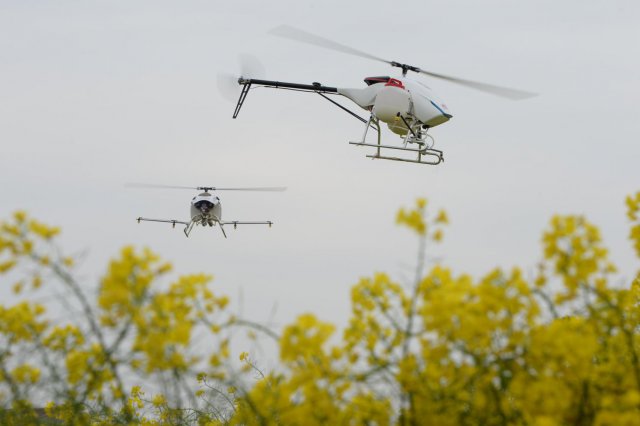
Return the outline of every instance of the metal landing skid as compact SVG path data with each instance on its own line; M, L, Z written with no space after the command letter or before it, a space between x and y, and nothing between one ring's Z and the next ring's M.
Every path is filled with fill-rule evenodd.
M189 236L192 230L195 225L201 225L204 227L208 226L213 227L218 222L209 218L205 218L201 216L196 216L185 226L184 231L186 237L190 237ZM226 235L224 231L221 226L222 232L226 239ZM172 226L175 227L175 222Z
M444 161L443 152L432 148L434 141L433 137L427 134L421 127L421 125L413 118L411 123L407 122L405 118L398 114L397 118L402 120L408 130L403 142L403 146L385 145L381 145L381 133L378 119L372 113L366 125L364 133L361 141L350 141L349 144L357 146L364 146L376 148L375 154L366 156L367 158L380 159L431 165L437 165ZM402 151L416 153L418 157L414 159L382 155L383 149L397 150ZM377 144L367 143L366 138L370 126L375 126L374 128L377 132ZM414 144L419 146L414 148L407 145ZM431 146L426 142L431 139Z
M227 238L227 236L221 223L214 217L210 216L205 216L201 215L193 218L189 226L184 231L187 238L192 229L195 224L201 225L204 227L213 227L217 224L220 224L220 229L224 237Z

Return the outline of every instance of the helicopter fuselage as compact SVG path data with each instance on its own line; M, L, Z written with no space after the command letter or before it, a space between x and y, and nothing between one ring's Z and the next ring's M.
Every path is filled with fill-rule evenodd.
M199 224L212 226L215 223L221 221L221 203L219 197L216 196L208 192L204 192L192 198L190 209L190 216L192 221Z
M364 80L370 86L360 89L338 88L337 93L348 98L362 108L371 112L381 121L385 122L391 131L403 137L409 131L406 125L400 118L401 117L408 121L416 119L428 128L435 127L448 121L452 116L447 106L435 94L429 87L418 81L403 77L394 78L388 77L371 77Z
M385 76L383 77L369 77L364 80L368 86L364 88L341 88L324 86L319 83L303 84L265 80L240 78L238 82L243 88L234 113L233 118L237 117L251 86L256 85L267 87L290 89L301 91L342 95L352 101L365 110L371 113L379 120L387 124L394 133L403 136L409 131L407 126L400 117L413 124L419 124L427 128L431 128L447 122L452 116L446 104L427 86L421 82L404 76L395 78Z
M373 147L377 149L375 154L367 157L435 165L444 161L443 152L433 148L434 140L428 133L428 129L447 122L452 116L448 108L429 87L418 81L403 77L393 78L386 76L365 78L366 88L341 88L325 86L320 83L304 84L256 79L237 79L242 89L233 117L237 117L252 86L277 88L316 93L356 118L365 124L364 133L360 141L349 141L352 145ZM331 99L327 95L343 95L371 114L368 121L339 103ZM381 143L380 122L386 123L390 130L404 140L401 147ZM416 153L417 159L411 159L386 156L380 152L389 149ZM370 127L377 131L377 144L368 143L366 138Z

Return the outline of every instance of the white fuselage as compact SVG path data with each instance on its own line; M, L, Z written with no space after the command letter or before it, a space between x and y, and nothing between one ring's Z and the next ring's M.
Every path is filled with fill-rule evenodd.
M428 128L434 127L448 121L452 116L448 108L435 94L429 87L418 81L403 77L397 77L372 84L365 88L357 89L338 88L338 93L350 99L364 109L370 111L379 120L385 122L394 133L404 136L408 131L407 126L400 120L399 114L409 122L415 119Z
M194 197L191 201L190 212L191 221L204 225L216 223L221 221L221 206L220 199L216 196L208 192L204 192Z

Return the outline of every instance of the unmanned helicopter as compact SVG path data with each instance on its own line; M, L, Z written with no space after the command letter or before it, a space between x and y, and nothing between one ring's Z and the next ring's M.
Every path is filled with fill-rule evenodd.
M271 30L271 34L293 40L385 63L401 69L403 75L395 77L385 76L368 77L363 80L368 86L364 88L347 88L329 87L317 82L310 84L302 84L241 77L237 81L242 88L233 116L237 117L250 89L258 87L266 87L316 93L363 122L366 126L361 140L348 142L352 145L372 147L376 148L375 154L366 156L373 159L382 159L436 165L444 160L443 151L433 148L435 140L427 131L448 121L453 117L446 104L426 85L420 81L407 77L408 71L426 75L513 100L525 99L537 95L529 92L468 80L428 71L418 67L394 61L386 60L367 53L287 25L283 25ZM370 114L367 120L325 95L340 95L349 99ZM392 132L403 138L402 146L381 144L380 122L385 123ZM402 158L382 155L383 151L388 149L416 153L418 158ZM373 128L377 133L377 143L367 143L368 128Z
M208 186L198 187L176 186L131 183L126 186L133 187L156 188L189 189L203 191L191 199L190 206L190 221L185 221L170 219L155 219L140 217L136 219L139 224L142 221L171 223L174 229L177 224L185 225L184 232L188 238L194 226L199 225L212 227L217 224L225 238L228 238L223 225L233 225L234 229L239 225L267 225L271 228L273 221L222 221L222 208L220 198L209 191L285 191L286 187L252 187L248 188L236 187L216 187Z

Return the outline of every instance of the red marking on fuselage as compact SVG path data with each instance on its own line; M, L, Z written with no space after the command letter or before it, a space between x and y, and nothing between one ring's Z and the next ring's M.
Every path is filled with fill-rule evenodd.
M394 79L395 78L390 78L385 85L386 86L397 87L401 89L405 89L405 87L400 80Z

